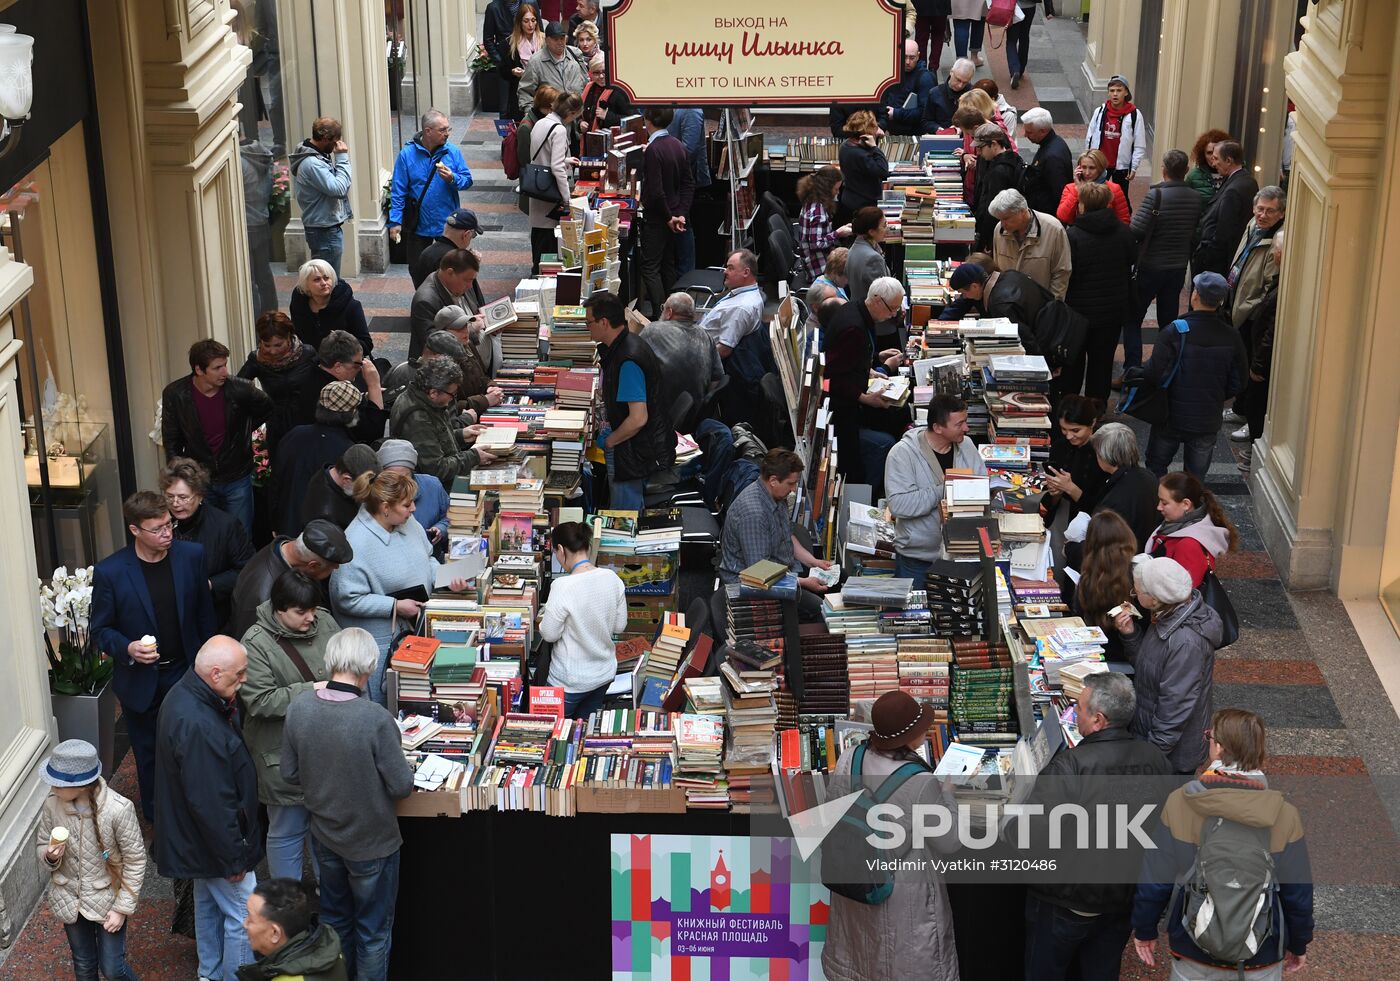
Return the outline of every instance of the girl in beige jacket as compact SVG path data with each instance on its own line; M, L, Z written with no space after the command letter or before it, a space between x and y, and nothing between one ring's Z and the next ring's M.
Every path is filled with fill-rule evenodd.
M87 742L75 739L62 742L43 766L42 777L52 788L41 812L37 835L38 857L51 878L50 903L54 913L65 925L77 981L97 981L98 971L110 981L136 981L137 976L125 962L126 920L135 910L146 867L146 851L133 803L106 785L96 749Z

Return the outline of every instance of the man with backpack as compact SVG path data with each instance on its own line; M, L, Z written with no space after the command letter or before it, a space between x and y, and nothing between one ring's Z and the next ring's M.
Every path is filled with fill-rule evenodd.
M924 851L872 851L864 844L869 831L865 816L875 798L898 807L908 847L915 805L950 804L926 763L916 754L934 721L933 709L899 690L884 693L871 710L872 730L866 742L842 754L832 778L851 780L850 792L866 788L871 792L854 804L821 846L823 880L832 890L830 922L822 957L822 970L829 981L884 981L888 979L927 978L955 981L960 977L951 909L942 876L933 870L892 875L882 883L868 869L866 858L914 861L957 849L955 834L933 838ZM840 867L848 870L845 878L857 881L840 882Z
M1262 768L1267 737L1261 717L1242 708L1217 711L1207 732L1210 764L1201 776L1170 794L1162 811L1162 823L1152 836L1155 848L1145 852L1142 882L1138 885L1132 915L1135 952L1144 965L1154 967L1158 924L1165 909L1173 979L1222 981L1246 976L1253 981L1276 979L1306 966L1306 951L1314 930L1313 889L1304 832L1297 809L1269 786Z
M1122 188L1126 199L1130 198L1129 190L1145 156L1147 144L1146 126L1143 112L1131 102L1131 92L1126 77L1114 74L1107 85L1107 100L1094 110L1087 127L1085 150L1099 149L1108 161L1110 178Z
M1213 455L1225 400L1243 391L1248 371L1244 346L1238 331L1218 313L1230 290L1223 276L1210 271L1198 274L1192 282L1191 309L1184 317L1162 326L1143 374L1150 383L1167 388L1167 410L1165 422L1152 425L1146 451L1146 466L1159 477L1166 474L1177 452L1184 445L1184 469L1204 481Z

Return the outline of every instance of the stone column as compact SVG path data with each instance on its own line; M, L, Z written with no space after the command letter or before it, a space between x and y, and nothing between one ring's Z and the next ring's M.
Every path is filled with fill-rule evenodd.
M137 438L137 472L150 478L157 463L155 445L139 437L150 430L162 387L187 371L187 351L196 339L212 337L230 346L233 362L240 365L254 344L243 190L238 145L238 92L251 59L228 27L233 17L226 0L124 0L89 7L93 37L107 39L92 48L97 108L104 125L103 153L133 425Z
M1154 128L1152 173L1157 173L1161 149L1180 148L1189 151L1198 135L1208 128L1226 125L1230 111L1240 11L1236 0L1166 0L1163 12L1156 99L1151 118Z
M312 122L321 115L340 119L350 152L353 220L345 226L345 247L341 272L344 277L387 269L388 249L382 205L382 188L392 172L394 153L389 126L388 81L382 13L373 5L354 0L329 0L315 6L319 17L313 25L307 4L279 0L283 87L290 146L309 136ZM295 270L308 256L299 209L293 199L293 217L286 234L288 269Z
M0 474L0 532L9 546L3 589L0 593L0 732L0 948L8 948L14 942L29 913L48 887L48 879L34 859L33 840L39 810L49 789L40 779L40 766L56 737L35 587L38 575L22 439L23 409L17 388L22 346L15 327L16 307L31 289L34 279L31 267L13 260L8 249L0 247Z
M408 74L405 79L405 107L418 116L431 107L448 113L451 105L449 75L454 70L450 53L454 46L460 49L460 41L455 46L449 40L449 18L444 10L447 5L456 6L449 0L405 0L404 36L407 46ZM417 104L412 104L412 95L416 92Z
M1376 596L1393 476L1400 403L1394 372L1400 353L1387 287L1397 274L1397 201L1392 188L1397 160L1392 132L1400 122L1394 90L1398 6L1388 0L1324 0L1309 11L1302 48L1285 59L1286 89L1297 105L1295 149L1286 228L1286 259L1282 275L1269 411L1250 482L1264 540L1287 585L1294 588L1332 587L1344 597Z
M473 79L468 67L475 58L478 39L479 20L470 3L463 0L432 0L432 4L441 12L437 21L444 36L450 111L452 116L466 116L472 111L474 98Z
M1084 82L1088 90L1088 104L1094 105L1105 100L1108 79L1115 74L1121 74L1135 83L1138 54L1138 36L1142 29L1142 0L1115 0L1094 6L1089 21L1085 58L1081 65Z

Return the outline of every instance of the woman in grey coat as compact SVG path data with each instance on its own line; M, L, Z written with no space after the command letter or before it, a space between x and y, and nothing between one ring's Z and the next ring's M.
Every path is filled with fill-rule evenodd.
M1139 605L1149 620L1138 627L1130 611L1120 612L1114 621L1129 659L1133 663L1137 708L1130 730L1162 751L1178 774L1193 774L1207 758L1206 728L1213 713L1213 668L1215 653L1222 638L1223 625L1219 616L1193 587L1189 572L1172 558L1140 556L1134 558L1133 577Z

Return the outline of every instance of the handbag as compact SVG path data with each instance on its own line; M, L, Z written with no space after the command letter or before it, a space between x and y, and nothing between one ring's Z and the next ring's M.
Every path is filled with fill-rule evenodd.
M1222 639L1217 649L1228 647L1239 638L1239 619L1228 594L1212 569L1206 572L1199 589L1203 601L1215 611L1222 621Z
M556 122L546 134L546 138L532 156L521 175L520 192L528 198L557 205L563 203L556 178L551 168L535 161L540 151L546 148L554 132L561 124Z
M1159 384L1155 384L1145 377L1145 369L1139 366L1124 371L1122 395L1116 406L1118 413L1131 415L1151 425L1164 425L1168 419L1169 407L1168 389L1179 372L1190 327L1183 319L1177 319L1170 325L1178 330L1181 340L1175 362L1166 378Z
M402 211L400 224L412 234L416 234L421 214L422 203L432 182L437 175L436 163L434 160L432 169L421 193L411 204L406 200Z

